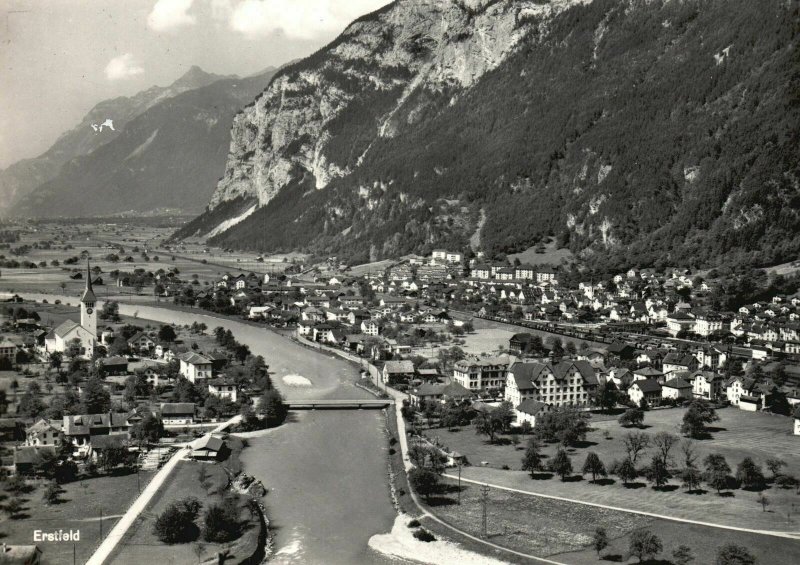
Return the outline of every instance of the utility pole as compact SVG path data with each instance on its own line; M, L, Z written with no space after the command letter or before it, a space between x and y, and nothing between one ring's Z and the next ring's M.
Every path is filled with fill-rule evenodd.
M461 473L462 465L460 459L457 464L458 470L458 505L461 505Z
M488 520L487 511L488 501L490 489L487 484L482 485L480 490L481 494L482 512L482 535L484 538L488 537Z

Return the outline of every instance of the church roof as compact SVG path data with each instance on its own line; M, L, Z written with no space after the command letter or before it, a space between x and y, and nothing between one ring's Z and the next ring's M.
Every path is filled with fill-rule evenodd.
M80 324L72 320L64 320L54 331L56 336L63 338L76 328L80 326Z

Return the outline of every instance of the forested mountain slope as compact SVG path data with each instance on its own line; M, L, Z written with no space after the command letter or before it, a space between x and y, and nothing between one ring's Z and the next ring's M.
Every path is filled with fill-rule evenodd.
M353 24L331 46L278 74L265 94L235 120L228 163L209 210L177 235L205 233L257 202L261 207L212 239L215 244L263 251L302 248L361 262L444 246L465 247L483 209L486 216L480 243L489 254L519 251L551 235L591 264L607 267L668 264L703 265L724 262L767 264L796 258L800 249L800 67L798 3L775 0L602 0L552 3L528 2L433 2L402 0Z

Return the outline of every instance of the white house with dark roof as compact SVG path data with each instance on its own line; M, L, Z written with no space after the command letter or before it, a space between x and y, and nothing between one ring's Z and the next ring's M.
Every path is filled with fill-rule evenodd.
M194 423L196 412L196 405L193 403L162 403L159 410L161 420L164 425L182 425Z
M212 361L207 357L195 352L187 352L178 356L180 363L179 373L193 383L202 380L212 378Z
M638 405L644 399L648 405L655 405L659 404L662 398L662 386L656 379L645 379L643 380L634 381L628 389L627 393L631 401Z
M222 399L227 399L234 403L237 402L238 394L238 387L234 379L226 377L221 377L208 381L208 390L209 394Z
M526 421L533 427L535 428L537 416L550 410L550 406L537 400L531 398L523 401L521 404L514 409L516 420L516 425L520 426Z
M675 377L665 382L662 386L662 398L678 400L690 399L692 396L693 385L684 379L679 377Z

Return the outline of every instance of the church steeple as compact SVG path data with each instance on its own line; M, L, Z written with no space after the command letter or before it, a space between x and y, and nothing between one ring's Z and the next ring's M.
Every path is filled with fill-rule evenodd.
M81 302L85 304L89 303L93 308L96 301L96 297L93 291L92 285L91 274L89 260L87 257L87 265L86 282L85 289L81 297Z

